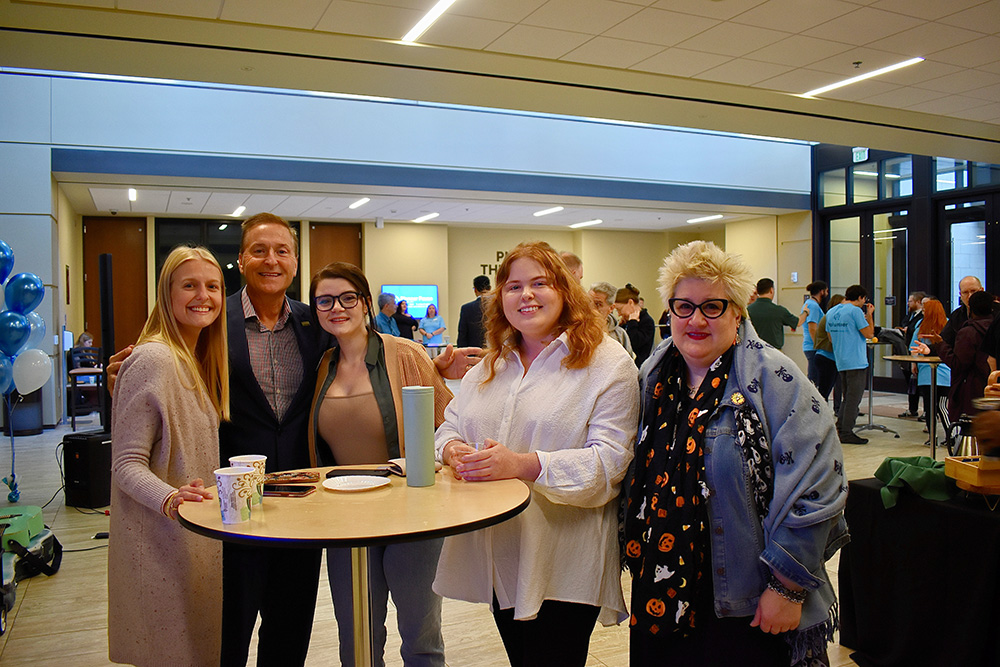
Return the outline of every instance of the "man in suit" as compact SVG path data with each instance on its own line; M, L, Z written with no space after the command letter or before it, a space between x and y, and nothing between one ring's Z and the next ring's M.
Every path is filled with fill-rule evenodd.
M461 307L458 329L457 342L458 347L482 347L484 342L484 334L482 324L483 313L482 308L482 298L492 289L489 277L485 275L479 275L472 281L476 298L472 301L465 304Z

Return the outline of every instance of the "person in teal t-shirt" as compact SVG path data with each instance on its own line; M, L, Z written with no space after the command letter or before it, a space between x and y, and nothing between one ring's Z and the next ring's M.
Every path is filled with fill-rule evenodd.
M804 303L798 322L799 327L805 325L803 332L803 352L807 359L807 377L815 386L819 387L820 381L820 374L815 358L817 353L815 348L814 339L818 325L824 314L822 304L829 294L829 289L826 283L822 281L816 281L806 286L811 296Z
M868 291L861 285L852 285L845 291L845 300L826 314L826 329L832 343L835 360L842 385L843 392L837 426L841 442L848 444L866 444L867 440L855 434L853 430L866 383L868 363L867 340L874 335L873 312L875 307L867 301Z
M420 320L418 327L418 332L422 337L424 346L441 346L443 338L442 335L446 328L442 317L437 314L437 310L434 304L430 304L427 308L425 317Z

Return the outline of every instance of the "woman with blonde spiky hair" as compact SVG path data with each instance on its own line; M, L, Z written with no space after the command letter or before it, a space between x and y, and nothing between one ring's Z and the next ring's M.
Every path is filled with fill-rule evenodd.
M112 446L112 506L109 549L109 659L142 667L165 664L218 666L220 658L221 618L221 543L190 533L175 521L179 504L213 497L204 487L219 464L218 422L228 419L229 391L224 285L220 265L206 248L177 247L168 255L160 274L156 302L136 346L119 373L113 403Z
M489 604L512 666L584 666L595 621L609 626L627 617L621 588L617 514L620 485L632 454L638 394L635 364L622 346L604 334L604 325L583 288L548 243L519 244L506 257L497 271L496 287L485 305L486 356L463 379L461 391L445 411L445 421L436 432L437 455L468 483L516 477L532 484L531 503L523 513L501 524L470 534L446 538L433 589L443 596Z
M820 663L837 624L836 600L823 563L847 539L843 511L846 494L842 454L830 411L822 404L814 386L790 359L760 340L746 316L753 287L750 270L742 258L703 240L677 247L665 260L660 273L660 294L671 313L672 336L654 351L640 370L642 402L635 456L625 487L625 562L632 575L630 666L743 664L779 666Z

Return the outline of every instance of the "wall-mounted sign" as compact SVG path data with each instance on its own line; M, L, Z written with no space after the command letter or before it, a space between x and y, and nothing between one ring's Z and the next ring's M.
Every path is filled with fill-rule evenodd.
M869 149L864 147L853 147L852 152L853 162L856 163L863 162L868 160Z
M887 306L895 306L897 302L896 296L885 296L884 299L884 304Z

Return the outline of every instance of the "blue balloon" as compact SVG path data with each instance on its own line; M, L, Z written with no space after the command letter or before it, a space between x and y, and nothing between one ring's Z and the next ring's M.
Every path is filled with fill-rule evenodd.
M13 377L13 369L11 363L7 357L0 357L0 394L6 394L12 385Z
M0 313L0 351L9 357L16 355L31 334L31 327L25 316L8 310Z
M26 315L35 309L41 302L44 296L44 285L37 275L30 273L21 273L12 277L7 283L5 289L5 297L6 305L9 310L22 315Z
M25 343L18 352L18 354L28 349L36 348L40 348L43 343L46 332L46 325L44 320L38 312L31 312L25 316L31 328L30 335Z
M4 282L10 274L14 264L14 254L12 248L5 242L0 239L0 283Z

